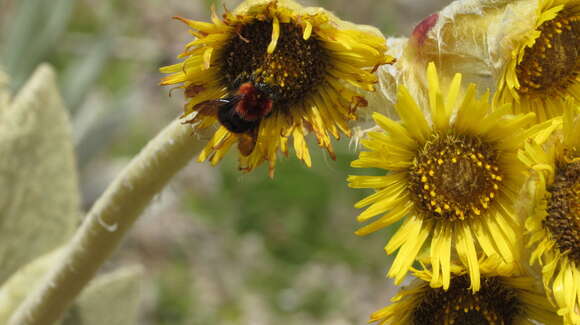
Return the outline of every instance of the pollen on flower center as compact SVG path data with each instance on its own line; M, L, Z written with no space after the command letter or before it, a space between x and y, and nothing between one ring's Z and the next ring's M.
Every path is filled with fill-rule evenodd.
M481 290L473 294L470 288L470 279L466 276L460 276L453 279L448 290L444 292L443 288L430 289L422 301L413 312L413 325L421 324L490 325L511 324L520 311L520 303L514 290L505 286L495 277L482 278Z
M561 12L557 17L542 24L538 29L541 34L536 40L533 46L525 50L522 62L516 68L517 77L521 86L519 90L522 93L541 93L552 92L559 93L576 81L580 70L580 27L580 16L570 16Z
M272 39L273 25L271 21L254 20L253 22L241 25L224 49L221 68L223 73L225 85L231 90L235 90L242 82L251 81L268 85L273 99L277 102L277 109L290 107L310 93L324 80L326 69L327 55L320 42L313 34L305 40L303 28L293 23L279 23L279 36L275 49L271 54L267 51Z
M544 226L549 230L551 237L555 240L560 251L577 263L580 263L580 161L570 162L559 165L554 182L549 189L550 195L547 208L548 215L544 221Z
M481 141L476 137L452 135L442 136L436 135L419 151L414 161L414 165L410 173L412 197L426 218L441 218L450 221L461 220L479 215L488 208L492 201L496 196L502 181L497 164L497 152L488 144Z

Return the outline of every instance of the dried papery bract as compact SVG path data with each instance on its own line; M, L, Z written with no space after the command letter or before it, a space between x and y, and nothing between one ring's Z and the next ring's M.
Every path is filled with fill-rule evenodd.
M579 45L577 20L580 10L579 2L570 0L521 0L517 1L465 0L454 2L439 12L419 23L410 39L406 54L407 65L403 73L413 84L417 84L418 93L425 93L426 78L423 73L424 66L432 60L441 67L440 72L443 79L451 79L455 73L462 73L466 81L477 83L482 91L491 90L498 104L511 103L513 113L535 112L537 121L541 122L561 114L567 97L580 98L580 85L577 78L579 69L577 55Z
M199 157L200 161L209 160L213 165L217 164L234 144L238 145L241 171L250 171L267 160L272 177L279 152L288 155L289 146L293 144L297 157L308 166L312 164L305 135L313 132L319 146L326 149L334 159L331 137L339 139L341 135L351 136L352 132L349 123L357 118L358 108L368 105L363 93L374 91L377 78L374 72L381 65L394 61L386 53L385 39L376 29L342 21L322 8L305 8L290 0L267 1L245 1L233 12L226 11L221 19L213 11L211 24L178 18L190 26L196 39L188 44L180 56L184 61L160 70L171 74L162 80L163 85L177 84L184 89L188 102L185 107L184 121L191 123L199 130L215 126L219 127ZM259 89L268 100L263 104L249 102L241 89L249 85ZM248 111L263 112L250 119Z
M377 91L366 96L369 106L360 109L360 114L362 118L367 118L372 121L371 115L374 111L392 117L397 116L394 107L396 100L396 90L400 72L402 69L401 63L405 61L404 52L408 42L408 38L404 37L388 37L386 42L388 49L386 53L396 59L393 64L382 65L378 68L376 73L378 78Z
M496 82L494 78L494 64L490 55L491 47L500 45L489 39L490 30L496 27L499 19L507 19L501 17L502 9L510 2L515 6L516 1L496 1L463 0L452 2L445 8L426 17L417 23L410 36L404 54L397 63L399 74L398 83L404 85L416 97L419 103L427 103L427 84L426 67L429 62L435 62L438 66L438 71L442 87L448 85L456 73L461 73L464 82L477 84L479 94L483 94L488 89L494 89Z
M372 117L373 113L380 113L390 118L397 119L396 109L394 108L397 100L396 95L397 84L401 82L401 73L406 63L404 55L404 51L407 46L408 39L403 37L388 37L386 41L388 49L386 53L395 59L394 63L380 66L376 72L378 80L375 93L365 93L365 98L369 104L365 107L361 107L358 111L358 120L352 125L353 135L351 140L351 144L353 148L357 149L362 138L364 138L365 134L376 129L376 124Z

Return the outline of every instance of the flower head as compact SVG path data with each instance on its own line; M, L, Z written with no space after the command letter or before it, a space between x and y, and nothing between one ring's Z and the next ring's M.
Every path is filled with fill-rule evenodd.
M535 14L530 17L532 27L519 35L518 40L514 39L511 56L507 61L502 72L498 86L498 97L501 102L514 102L513 106L516 112L535 112L540 121L562 114L567 96L580 100L580 80L578 76L580 69L580 1L576 0L539 0Z
M392 58L385 54L385 39L376 31L367 26L359 26L342 21L321 8L305 8L290 0L244 1L234 12L226 12L221 19L212 11L212 23L200 22L178 18L190 26L196 39L188 44L180 57L186 59L181 63L161 68L162 72L171 74L162 80L162 85L179 84L188 99L183 118L197 129L204 129L216 124L221 125L199 157L200 162L209 158L212 164L217 164L233 144L238 143L241 170L250 171L267 159L272 176L278 151L288 154L288 140L291 135L296 154L308 167L312 164L304 135L313 131L319 145L334 157L330 136L338 139L341 133L349 137L352 133L347 121L356 119L358 107L366 105L365 98L354 90L373 91L377 79L373 71L380 65L391 62Z
M404 219L403 224L386 245L385 250L389 254L399 250L388 274L399 284L425 244L430 241L430 256L433 268L433 281L442 281L445 289L450 285L450 266L453 246L459 259L468 270L474 292L480 289L479 259L486 256L497 256L508 264L519 259L519 224L512 207L514 199L524 179L525 167L517 160L517 151L529 134L525 127L533 118L533 114L515 116L507 113L512 108L508 105L492 109L487 96L475 98L475 85L468 87L461 101L459 99L461 75L456 75L444 97L440 90L435 65L430 63L427 74L429 82L428 107L430 122L423 114L421 109L403 85L399 87L396 109L402 119L398 123L377 113L374 118L384 132L368 132L369 138L361 143L371 151L361 153L351 166L359 168L379 168L388 171L385 176L350 176L348 180L352 188L373 188L377 192L355 204L356 208L369 207L357 217L362 222L382 214L378 219L357 231L361 235L370 233Z
M520 158L528 167L534 171L526 187L532 194L532 208L526 219L525 226L530 235L528 245L533 248L530 263L540 262L544 284L554 304L559 308L558 313L564 317L565 324L580 324L580 125L579 110L575 105L566 108L563 120L563 130L558 139L545 150L536 142L527 143L525 149L520 153Z
M482 263L483 272L480 289L477 293L471 292L469 279L461 268L454 266L450 285L446 291L440 285L431 286L433 275L427 271L414 271L418 278L407 288L401 290L396 296L391 299L392 304L376 312L371 315L370 322L377 322L381 325L406 325L433 324L464 325L487 324L529 324L533 321L539 321L545 324L556 324L558 319L553 309L542 291L535 286L535 278L525 275L507 276L496 272L495 267L490 264Z

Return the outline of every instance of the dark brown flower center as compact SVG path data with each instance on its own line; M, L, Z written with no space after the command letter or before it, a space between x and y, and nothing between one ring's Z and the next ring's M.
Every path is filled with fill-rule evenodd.
M521 85L519 92L524 93L536 93L545 95L547 91L558 95L566 90L572 83L576 82L580 68L580 20L580 16L569 15L565 12L560 12L557 17L542 24L538 29L541 34L536 40L533 46L525 49L523 59L516 69L517 77Z
M428 290L422 300L413 312L413 325L504 325L513 324L515 318L521 311L521 304L514 289L506 287L497 277L482 278L481 289L477 293L473 294L470 288L469 278L465 276L460 276L453 279L447 292L440 288Z
M550 195L548 202L547 209L548 214L544 221L544 225L548 230L552 239L554 239L560 251L565 254L580 266L580 161L577 161L569 163L559 163L553 184L548 188Z
M249 81L268 84L277 108L290 106L303 99L324 81L327 60L327 54L320 42L313 33L306 41L303 37L303 28L293 23L280 23L280 33L276 47L272 54L268 54L267 50L272 38L272 22L256 20L250 23L240 25L237 31L226 45L221 55L223 82L231 90L236 90L240 83Z
M443 136L435 135L417 154L410 175L411 192L415 194L413 198L425 217L438 219L442 218L450 221L461 220L479 215L489 207L498 192L502 179L499 173L497 151L490 145L475 137L468 136L448 135Z

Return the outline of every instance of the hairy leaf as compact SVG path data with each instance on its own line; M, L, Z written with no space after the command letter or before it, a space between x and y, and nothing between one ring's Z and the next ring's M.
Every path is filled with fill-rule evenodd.
M7 324L9 319L12 314L27 295L35 287L39 284L50 267L59 262L62 256L63 249L58 249L36 259L23 267L10 278L0 289L0 324Z
M142 266L130 266L101 276L92 282L83 292L67 313L61 324L66 325L128 325L137 323L138 311L140 300ZM49 270L62 260L64 249L59 248L34 260L17 271L10 278L0 289L0 324L7 324L10 317L25 298L36 286L40 284Z
M76 171L69 119L57 89L53 70L47 66L41 66L9 106L0 110L0 284L4 282L15 270L39 256L59 246L69 239L79 221L79 196Z
M136 266L132 266L101 276L91 283L83 292L69 312L64 320L63 325L128 325L137 323L140 299L142 267Z

